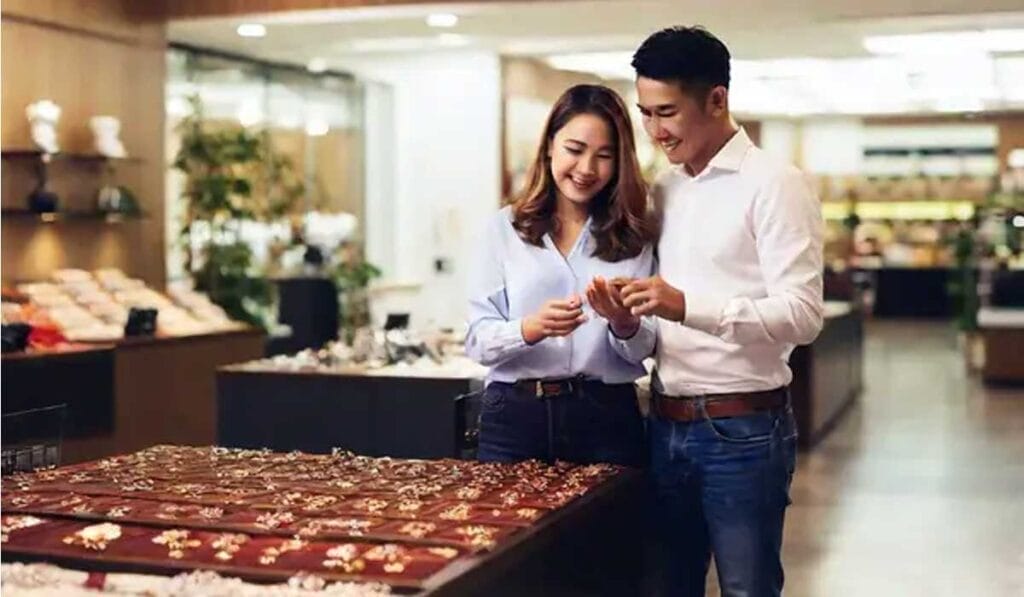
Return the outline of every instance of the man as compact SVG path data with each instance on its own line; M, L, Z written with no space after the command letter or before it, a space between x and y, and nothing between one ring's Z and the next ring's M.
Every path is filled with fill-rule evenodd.
M822 327L822 250L824 226L818 201L797 169L777 162L755 146L729 112L730 55L724 43L700 27L674 27L652 34L633 55L640 109L646 129L674 166L653 185L652 196L663 230L659 245L659 275L631 283L621 290L621 301L635 316L656 315L658 342L650 424L652 469L657 501L658 528L664 531L668 595L703 596L710 557L713 553L723 596L768 596L782 593L783 573L780 556L784 515L795 461L795 428L786 388L793 377L786 361L795 345L812 342Z

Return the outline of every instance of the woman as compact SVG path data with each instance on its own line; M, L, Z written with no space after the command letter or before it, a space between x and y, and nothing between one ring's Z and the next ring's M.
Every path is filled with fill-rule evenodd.
M614 91L602 86L578 85L565 92L550 112L524 193L499 212L484 233L478 266L471 285L470 326L466 342L468 355L490 368L481 408L478 458L485 461L564 460L583 463L602 462L639 466L644 462L644 431L632 381L645 374L640 362L654 350L654 324L636 317L618 301L617 285L609 280L650 276L653 268L651 226L646 216L646 191L636 159L632 126L624 104Z

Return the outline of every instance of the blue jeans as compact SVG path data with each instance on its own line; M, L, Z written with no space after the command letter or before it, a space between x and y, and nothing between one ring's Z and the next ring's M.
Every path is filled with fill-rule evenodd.
M560 460L584 464L603 462L638 467L642 467L646 459L644 424L637 404L635 388L630 384L605 384L595 381L584 381L579 391L569 394L540 399L528 391L509 383L493 382L488 385L481 400L478 457L481 461L512 462L530 459L549 461Z
M725 597L765 597L781 595L784 575L781 560L781 549L784 514L789 502L789 488L795 465L796 431L791 406L740 417L701 420L685 423L653 416L649 420L651 451L650 471L654 486L656 534L659 540L658 577L661 595L703 597L710 556L714 554L721 592Z

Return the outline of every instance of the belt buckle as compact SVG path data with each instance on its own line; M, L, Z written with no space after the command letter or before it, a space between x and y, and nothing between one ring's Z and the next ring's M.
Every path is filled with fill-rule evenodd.
M560 393L558 387L561 383L557 382L549 382L542 380L537 380L535 390L536 398L541 399L546 398L552 395L556 395ZM553 393L549 394L545 386L551 386L556 389Z
M573 393L575 389L574 382L571 380L557 381L549 381L537 380L535 383L535 396L539 399L545 398L552 396L563 394L562 389L564 383L567 388L569 393ZM549 386L555 390L550 394L546 391L545 386Z

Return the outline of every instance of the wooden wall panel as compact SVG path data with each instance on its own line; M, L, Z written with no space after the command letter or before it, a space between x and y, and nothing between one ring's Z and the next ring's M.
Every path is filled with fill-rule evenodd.
M100 221L70 221L44 226L31 220L3 217L2 272L5 283L43 278L57 267L117 267L158 287L164 286L164 189L165 159L163 150L165 55L161 23L141 25L127 13L122 2L105 1L90 2L4 2L0 56L2 72L3 100L1 109L0 145L5 150L33 148L25 111L26 105L41 98L51 99L63 108L57 132L62 152L94 153L92 135L87 123L92 116L104 114L116 116L122 121L121 138L133 160L117 163L115 181L134 192L149 218L110 226ZM60 196L62 207L85 210L93 206L95 194L103 181L101 164L61 161L51 167L51 188ZM31 160L4 159L2 165L2 207L21 208L35 183L35 166Z
M502 93L505 98L516 96L533 98L553 103L571 86L579 84L607 84L598 77L586 74L559 70L550 67L539 60L528 58L507 58L502 61L503 88Z
M221 16L233 16L279 12L372 6L423 4L437 4L437 0L167 0L166 13L169 18L187 18ZM505 0L449 0L448 4L500 2ZM528 2L538 2L542 0L518 0Z
M4 0L1 10L5 19L11 18L49 25L54 28L64 28L134 42L144 42L162 46L164 40L163 13L163 0Z
M997 119L996 121L998 128L998 141L997 154L1001 168L1005 169L1008 165L1008 155L1011 150L1019 148L1024 149L1024 113L1016 116L1004 116Z

